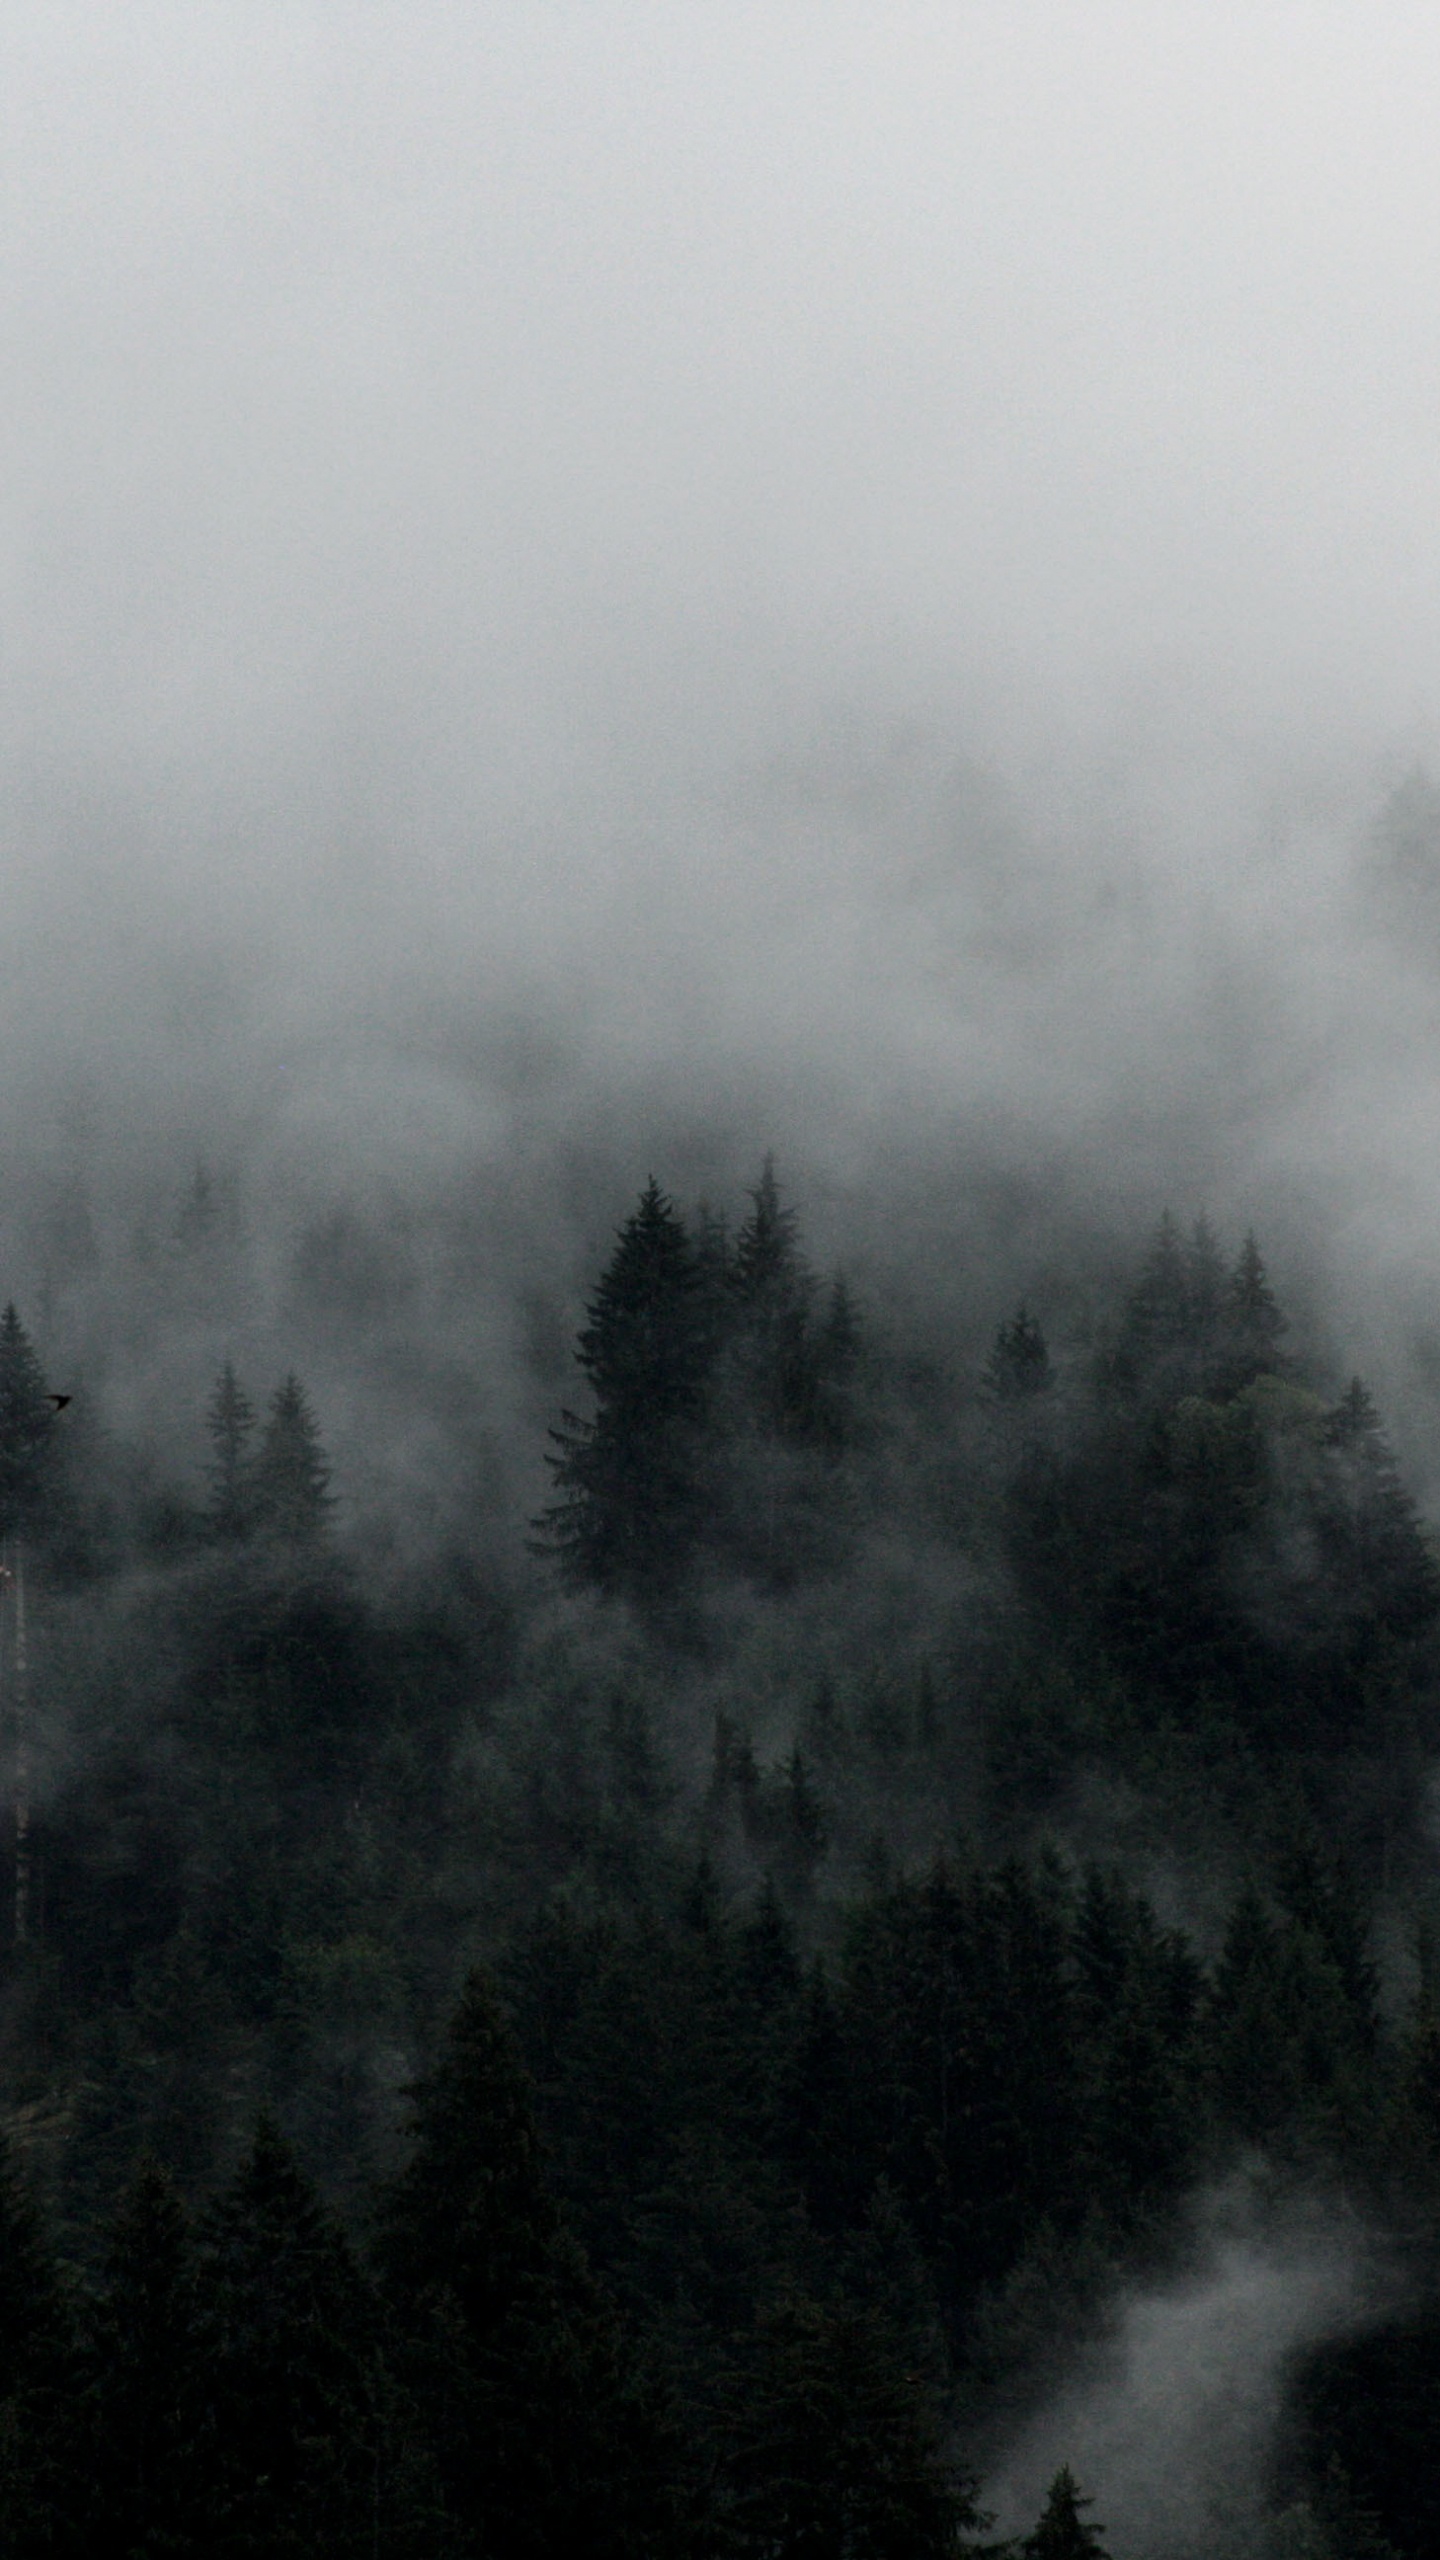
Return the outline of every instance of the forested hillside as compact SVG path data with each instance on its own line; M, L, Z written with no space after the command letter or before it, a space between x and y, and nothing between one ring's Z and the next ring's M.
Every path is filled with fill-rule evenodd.
M379 1536L330 1445L322 1399L293 1367L255 1375L241 1222L206 1174L183 1189L166 1234L126 1246L215 1359L208 1388L155 1432L115 1384L148 1359L134 1313L105 1333L103 1255L78 1192L47 1213L45 1290L0 1320L0 1508L6 1903L0 1998L0 2540L16 2553L720 2554L906 2560L994 2544L985 2484L1134 2294L1199 2266L1198 2200L1236 2194L1261 2232L1302 2204L1343 2216L1387 2271L1365 2304L1283 2362L1275 2427L1210 2546L1261 2560L1417 2560L1440 2545L1440 1946L1426 1782L1440 1751L1440 1567L1366 1384L1304 1353L1258 1242L1172 1221L1114 1245L1115 1285L1066 1293L1051 1264L981 1339L944 1346L843 1271L818 1268L770 1161L741 1202L682 1207L652 1178L591 1273L537 1509L477 1489L468 1534ZM306 1231L286 1285L326 1333L327 1378L407 1323L383 1239L342 1217ZM1006 2525L1033 2560L1154 2560L1109 2534L1081 2462L1062 2442L1043 2511Z

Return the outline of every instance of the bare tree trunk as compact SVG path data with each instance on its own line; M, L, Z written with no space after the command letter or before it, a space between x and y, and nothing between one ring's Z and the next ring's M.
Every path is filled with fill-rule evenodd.
M28 1940L31 1877L30 1818L30 1754L28 1702L28 1666L23 1555L23 1543L17 1538L14 1548L14 1678L16 1746L15 1755L15 1904L14 1933L16 1945L24 1945Z

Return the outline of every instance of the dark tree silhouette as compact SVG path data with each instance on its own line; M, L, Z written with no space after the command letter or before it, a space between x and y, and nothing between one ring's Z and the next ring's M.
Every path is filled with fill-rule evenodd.
M985 1393L1000 1404L1023 1402L1049 1388L1053 1382L1053 1373L1043 1332L1037 1321L1022 1303L1013 1318L1000 1326L981 1377Z
M238 1380L231 1363L227 1361L217 1382L206 1414L206 1430L215 1456L206 1470L210 1489L206 1520L213 1535L224 1540L242 1537L254 1523L254 1492L250 1451L255 1419L253 1409Z
M672 1583L694 1550L706 1512L701 1441L706 1389L715 1351L712 1290L680 1216L653 1177L618 1235L615 1251L592 1299L577 1344L577 1362L595 1401L591 1418L564 1413L549 1460L557 1495L536 1523L537 1544L557 1558L570 1580L640 1597Z
M1081 2511L1094 2502L1082 2496L1068 2465L1056 2474L1040 2521L1022 2545L1024 2560L1090 2560L1090 2555L1103 2555L1105 2550L1101 2528L1087 2521Z
M331 1471L322 1450L318 1427L300 1380L291 1372L273 1396L253 1475L254 1516L258 1526L277 1540L296 1545L312 1544L321 1537L334 1504L329 1489Z
M55 1425L55 1408L48 1395L43 1369L12 1302L0 1317L0 1537L28 1536L42 1525L50 1486L51 1441Z

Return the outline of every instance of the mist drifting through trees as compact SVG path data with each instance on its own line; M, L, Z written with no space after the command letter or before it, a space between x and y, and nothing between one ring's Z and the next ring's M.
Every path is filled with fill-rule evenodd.
M1421 8L751 8L136 5L110 20L61 2L0 31L7 178L0 864L0 2543L22 2552L915 2560L1002 2545L1020 2560L1426 2560L1440 2542L1440 1081L1440 574L1433 500L1436 25Z

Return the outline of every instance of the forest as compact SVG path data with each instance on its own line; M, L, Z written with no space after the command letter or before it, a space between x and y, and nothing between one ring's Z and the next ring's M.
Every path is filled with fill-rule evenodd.
M977 1340L947 1343L811 1255L770 1159L736 1207L682 1206L651 1177L592 1267L550 1418L539 1504L375 1562L304 1376L256 1377L223 1341L239 1230L204 1172L129 1255L172 1311L187 1290L215 1356L209 1389L156 1450L107 1410L84 1308L117 1286L74 1187L49 1212L46 1286L0 1320L0 1708L5 1730L4 1943L0 1956L0 2547L15 2554L686 2555L778 2560L1171 2558L1122 2539L1062 2422L1028 2515L996 2520L987 2485L1145 2290L1200 2281L1204 2210L1236 2196L1261 2239L1303 2208L1359 2233L1383 2281L1279 2358L1274 2426L1202 2545L1240 2560L1418 2560L1440 2548L1440 1933L1426 1783L1440 1751L1440 1564L1372 1396L1294 1322L1257 1241L1169 1215L1117 1243L1102 1286L1068 1300L1050 1269ZM387 1291L351 1229L318 1227L295 1264L338 1336Z

